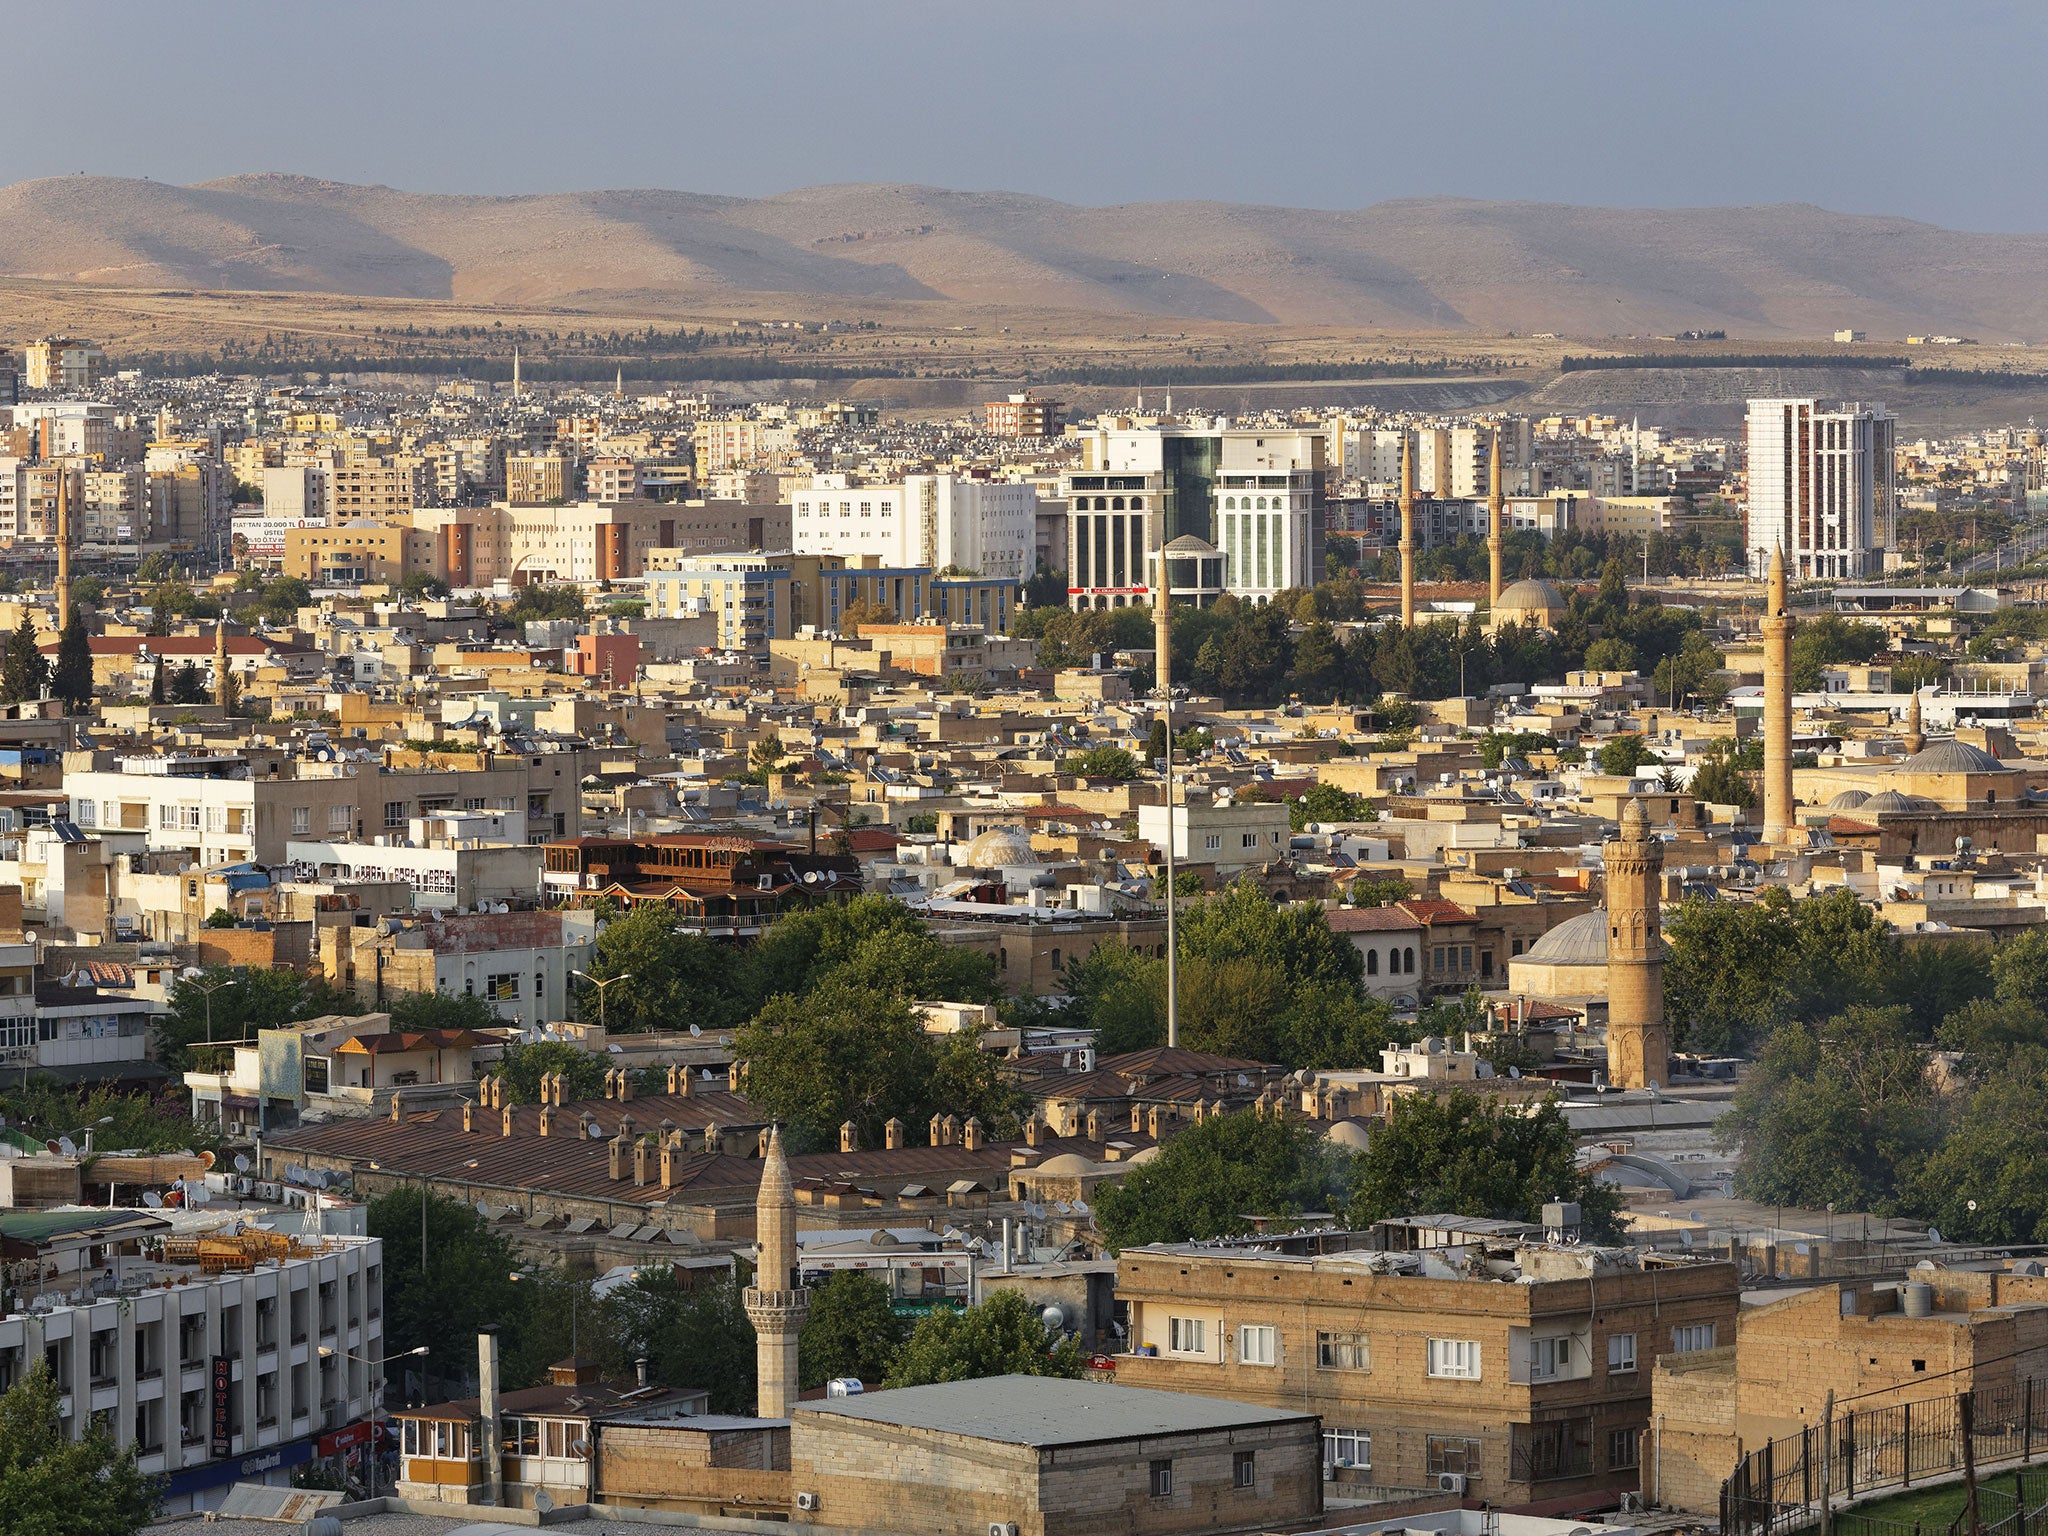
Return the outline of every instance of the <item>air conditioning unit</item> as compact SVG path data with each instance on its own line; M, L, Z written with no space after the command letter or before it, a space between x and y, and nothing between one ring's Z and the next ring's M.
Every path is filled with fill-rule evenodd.
M1462 1495L1466 1492L1466 1475L1457 1473L1438 1473L1436 1480L1437 1491Z
M1620 1510L1624 1513L1641 1513L1646 1507L1644 1497L1640 1492L1623 1492L1620 1497Z
M819 1509L819 1495L814 1492L798 1492L795 1496L795 1504L798 1511L815 1512Z
M988 1526L988 1536L1018 1536L1018 1525L1013 1522L990 1522Z

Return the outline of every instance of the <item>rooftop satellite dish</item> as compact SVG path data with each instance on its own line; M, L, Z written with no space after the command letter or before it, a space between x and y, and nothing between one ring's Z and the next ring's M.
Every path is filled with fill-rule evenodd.
M234 1159L234 1165L238 1173L248 1173L250 1166L248 1155L238 1153Z
M143 1203L151 1209L161 1208L163 1204L163 1196L152 1190L143 1192Z
M572 1441L569 1448L572 1455L579 1458L587 1457L590 1449L587 1441L581 1438L577 1438Z
M1940 1243L1945 1241L1937 1228L1930 1226L1927 1233L1928 1240L1935 1243Z
M1085 1201L1081 1200L1076 1200L1073 1204L1073 1210L1075 1215L1085 1215L1089 1214L1089 1207Z
M535 1491L533 1498L533 1506L537 1513L544 1517L555 1508L555 1501L545 1488L540 1488ZM579 1439L576 1444L583 1444Z
M479 1200L474 1203L474 1207L480 1216L488 1220L490 1213L489 1208L486 1202L482 1200Z
M701 1025L693 1022L690 1026L690 1033L693 1038L701 1037L702 1033Z
M704 1068L702 1075L703 1081L707 1082L711 1082L715 1080L713 1071L708 1068Z
M1697 1210L1688 1211L1688 1219L1697 1222L1702 1222L1703 1218Z
M1248 1088L1250 1085L1250 1079L1248 1075L1240 1072L1236 1077L1236 1083L1239 1088Z
M1521 1070L1515 1066L1510 1066L1508 1070L1508 1077L1512 1080L1520 1080L1522 1076Z
M59 1137L58 1147L62 1156L73 1157L77 1155L77 1147L69 1137Z
M594 1122L589 1126L589 1135L591 1139L604 1139L604 1133L601 1126Z

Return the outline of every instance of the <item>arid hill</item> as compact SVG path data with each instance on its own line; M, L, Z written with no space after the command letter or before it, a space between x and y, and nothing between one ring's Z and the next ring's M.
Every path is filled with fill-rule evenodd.
M756 200L647 189L496 197L418 194L283 175L249 175L193 186L79 175L0 187L0 275L135 286L290 291L513 304L595 303L687 311L742 293L842 300L919 300L1255 323L1612 336L1708 327L1744 337L1822 337L1840 326L1866 330L1874 341L1927 331L1995 340L2048 338L2048 236L1961 233L1903 219L1841 215L1803 204L1691 210L1619 210L1426 198L1337 211L1183 202L1085 208L1018 194L870 185L823 186Z

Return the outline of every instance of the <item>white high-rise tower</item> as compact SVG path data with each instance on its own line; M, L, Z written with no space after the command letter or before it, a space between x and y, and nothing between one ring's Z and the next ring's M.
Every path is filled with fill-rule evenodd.
M1858 578L1882 570L1882 551L1895 541L1894 420L1881 405L1844 404L1837 410L1824 410L1816 399L1751 399L1747 418L1748 548L1752 570L1760 576L1773 550L1783 548L1789 578L1797 580Z

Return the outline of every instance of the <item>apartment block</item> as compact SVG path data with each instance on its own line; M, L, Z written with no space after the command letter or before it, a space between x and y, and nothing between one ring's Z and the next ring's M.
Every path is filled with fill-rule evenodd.
M1058 436L1062 430L1065 406L1062 401L1034 398L1028 392L1008 395L1005 400L983 402L985 431L992 436L1010 438L1049 438Z
M911 475L898 485L862 485L843 475L822 475L792 497L792 540L796 553L836 555L852 560L867 556L897 567L919 566L1022 581L1033 569L1037 495L1036 487L946 475Z
M1788 574L1795 580L1843 579L1864 576L1881 568L1883 550L1895 543L1895 422L1882 405L1845 404L1830 412L1813 398L1751 399L1747 416L1747 542L1751 566L1760 575L1775 549L1783 548Z
M570 463L564 455L552 453L539 454L517 453L506 456L506 500L514 505L535 506L565 501L571 492Z
M24 349L24 381L30 389L89 391L97 386L106 365L105 352L91 341L53 335L28 344Z
M584 493L588 500L599 502L613 502L635 498L641 494L639 467L636 461L627 457L601 457L592 459L586 464Z
M1130 1352L1116 1357L1119 1382L1311 1410L1322 1418L1325 1464L1334 1480L1461 1493L1499 1507L1636 1486L1650 1417L1650 1371L1666 1355L1711 1349L1733 1337L1739 1284L1733 1263L1642 1255L1625 1250L1484 1239L1468 1234L1454 1245L1403 1252L1357 1251L1304 1256L1178 1245L1126 1249L1119 1258L1117 1295L1128 1303Z
M217 1506L236 1481L288 1484L293 1467L312 1459L321 1436L355 1425L374 1409L375 1362L383 1352L382 1249L377 1238L297 1237L254 1230L238 1238L176 1236L171 1221L142 1210L96 1211L0 1211L0 1236L33 1260L9 1295L21 1309L0 1317L0 1391L15 1383L37 1357L48 1360L62 1394L63 1428L75 1439L91 1418L104 1417L120 1445L135 1448L142 1472L162 1478L167 1511L186 1512Z

